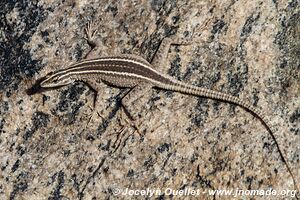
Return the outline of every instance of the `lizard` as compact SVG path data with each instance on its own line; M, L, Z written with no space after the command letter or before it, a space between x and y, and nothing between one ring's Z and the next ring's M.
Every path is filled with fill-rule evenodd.
M76 81L82 81L89 85L95 92L94 108L96 107L98 102L97 95L99 81L111 86L126 88L131 88L130 92L122 98L122 105L125 107L135 100L142 96L146 92L152 88L156 88L166 90L178 92L189 95L204 97L229 103L237 105L248 111L258 118L266 128L274 141L279 153L281 159L285 165L293 180L295 188L299 191L297 187L297 183L290 167L283 154L274 134L275 130L274 127L265 115L260 110L249 103L240 99L240 98L221 92L196 86L179 81L171 76L160 73L160 72L154 68L165 63L170 46L171 45L186 45L191 43L184 40L175 40L171 38L165 38L161 43L151 63L140 56L132 54L125 54L100 57L96 57L94 54L91 59L87 56L85 58L70 65L66 68L57 70L46 75L39 83L41 89L51 89L69 85ZM98 45L95 39L96 31L92 31L89 23L85 29L87 42L92 47L87 55L91 54L94 48Z

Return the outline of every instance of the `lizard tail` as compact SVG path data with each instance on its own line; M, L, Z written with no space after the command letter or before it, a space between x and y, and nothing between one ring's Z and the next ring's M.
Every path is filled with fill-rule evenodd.
M260 120L265 127L266 127L272 138L275 143L276 146L280 155L281 159L286 166L288 171L290 174L292 178L294 183L295 188L299 193L297 182L294 176L291 168L286 160L284 155L282 152L280 147L274 134L276 130L269 120L264 116L262 112L255 107L249 103L242 100L237 97L208 89L202 88L195 86L183 83L178 81L174 81L173 84L171 84L160 86L160 88L164 89L192 95L205 97L222 101L230 103L233 103L249 111Z
M269 131L273 133L276 131L274 127L269 120L265 117L261 111L249 103L240 99L240 98L227 94L220 92L191 85L176 81L175 83L169 85L162 89L166 89L179 92L181 93L190 94L195 96L206 97L212 99L219 100L225 102L232 103L230 104L235 104L249 111L260 120L263 124L268 130Z

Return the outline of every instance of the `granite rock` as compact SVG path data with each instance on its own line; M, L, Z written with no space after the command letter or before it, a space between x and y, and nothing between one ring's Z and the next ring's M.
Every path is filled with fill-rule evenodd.
M244 1L203 1L157 0L127 1L103 0L79 1L73 0L9 1L5 0L0 3L0 91L0 199L140 199L144 198L163 199L175 198L190 199L233 199L230 195L210 195L209 191L218 189L237 190L294 190L295 186L291 176L281 158L274 140L259 120L250 113L237 106L214 100L154 89L133 103L130 110L138 130L132 126L121 108L120 102L127 90L105 86L98 94L102 104L97 107L97 115L91 118L94 93L88 86L80 82L59 89L28 95L25 91L34 85L39 78L54 70L63 68L82 58L91 49L84 38L84 27L91 20L98 31L97 36L101 39L100 56L123 53L134 53L151 61L163 38L175 35L179 38L192 38L193 44L189 46L171 46L168 58L169 65L160 67L160 71L182 81L205 88L209 88L237 96L261 109L276 128L275 137L296 179L300 181L300 76L300 6L298 0ZM149 189L158 191L156 195L131 195L113 194L127 189L138 192ZM295 194L282 196L238 196L244 199L296 199ZM176 195L176 190L199 190L199 195ZM172 188L174 195L168 195Z

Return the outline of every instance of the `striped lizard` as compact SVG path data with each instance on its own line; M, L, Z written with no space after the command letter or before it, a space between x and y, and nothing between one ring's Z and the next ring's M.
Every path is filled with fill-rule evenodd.
M235 104L249 111L257 117L258 117L263 124L268 130L278 149L281 159L285 164L288 171L291 175L296 188L298 187L291 169L282 152L274 135L275 130L270 122L264 114L258 109L249 103L242 100L237 97L220 92L195 86L181 82L170 76L158 72L155 68L165 63L168 51L171 44L184 45L189 44L181 40L175 41L169 38L165 38L162 42L151 64L140 56L128 54L95 58L86 58L71 65L65 69L58 70L47 75L40 84L40 88L54 88L67 85L77 81L82 81L88 84L95 92L95 98L94 107L96 107L98 100L97 101L98 81L101 81L109 85L125 88L132 88L130 92L122 99L122 105L126 107L133 99L137 99L147 91L152 88L156 88L178 92L190 95L205 97L230 103ZM89 24L85 30L87 36L86 38L92 49L97 46L97 42L95 38L96 31L92 31Z

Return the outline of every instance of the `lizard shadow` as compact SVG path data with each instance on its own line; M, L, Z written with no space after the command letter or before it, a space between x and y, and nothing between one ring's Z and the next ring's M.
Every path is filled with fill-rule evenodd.
M33 95L37 93L41 93L43 92L52 90L63 87L64 86L59 86L51 88L44 88L40 86L41 82L42 82L47 78L46 76L41 78L40 78L36 80L34 84L29 88L25 90L28 96L29 95Z

